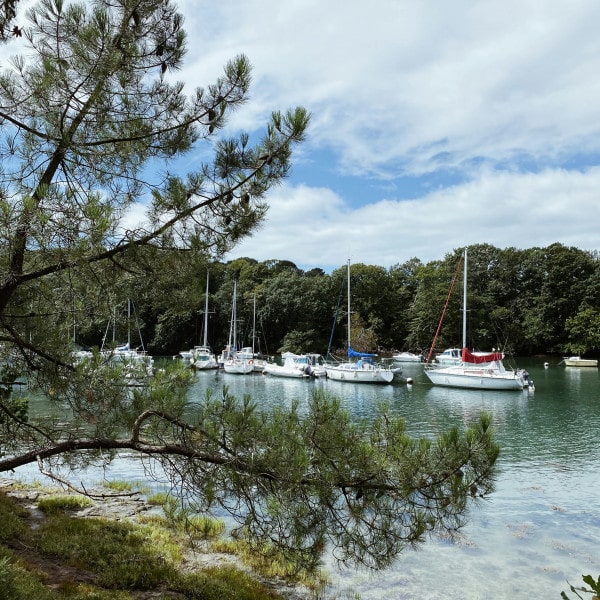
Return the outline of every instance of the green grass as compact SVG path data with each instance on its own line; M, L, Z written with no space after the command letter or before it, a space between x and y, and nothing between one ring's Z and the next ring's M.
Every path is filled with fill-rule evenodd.
M117 481L113 481L104 480L98 484L103 487L111 490L118 493L143 493L145 494L149 492L149 487L139 482L131 483L133 482L119 480Z
M132 589L150 589L174 576L175 566L182 558L181 551L177 543L165 529L147 526L136 526L130 523L109 521L104 519L95 519L74 518L64 515L53 515L41 524L39 528L31 532L30 541L41 553L56 557L77 568L92 571L98 574L100 583L106 587Z
M87 507L92 506L93 502L88 498L84 496L74 495L58 495L56 496L50 496L43 498L38 501L38 508L47 515L56 514L69 510L74 510Z
M250 574L232 566L185 572L182 568L189 537L173 519L151 519L145 524L69 516L68 510L87 504L88 499L76 496L51 496L40 501L45 516L33 530L27 520L29 513L14 500L0 491L0 600L134 600L136 591L151 590L157 593L156 600L283 600L282 596L265 586ZM186 519L189 528L191 524L203 535L221 527L218 521L193 516ZM62 568L68 575L61 578L44 570L48 560ZM77 576L78 570L86 576L79 581ZM18 549L27 549L27 554L22 557Z
M155 515L149 515L145 517L141 517L141 521L148 523L161 524L170 529L184 533L189 536L191 540L208 540L215 539L222 535L225 530L225 523L222 519L218 519L205 515L201 515L195 514L186 509L181 507L180 503L171 495L164 493L160 493L152 495L148 500L149 504L156 506L161 506L163 510L163 516Z
M281 600L281 596L272 590L267 590L259 583L248 575L236 569L228 567L209 568L199 573L192 573L180 578L174 588L180 593L184 593L186 598L197 600Z
M2 492L0 492L0 542L16 537L24 531L25 527L24 520L28 514L26 510L16 505L12 499Z

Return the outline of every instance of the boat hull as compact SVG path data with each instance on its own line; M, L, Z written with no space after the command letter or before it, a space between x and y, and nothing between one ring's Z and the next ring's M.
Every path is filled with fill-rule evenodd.
M426 375L434 385L448 387L472 389L499 390L523 390L526 385L522 377L512 372L487 372L483 369L470 370L464 369L443 369L433 369L424 371Z
M252 373L254 370L253 364L243 360L232 360L234 361L225 362L223 366L225 372L232 374L241 374L243 375Z
M262 373L277 377L297 378L308 378L311 376L309 374L305 373L298 368L286 368L282 366L276 365L270 364L272 365L266 365Z
M215 358L209 358L199 357L191 361L191 366L196 370L205 370L218 369L218 364Z
M391 383L394 377L393 370L377 368L362 369L350 364L351 365L325 366L327 378L337 381L344 381L354 383L372 383L387 384Z
M597 367L599 362L595 359L583 359L579 357L570 357L564 359L565 365L575 367Z
M422 362L422 356L407 352L403 352L398 354L394 354L392 357L395 362L418 363Z

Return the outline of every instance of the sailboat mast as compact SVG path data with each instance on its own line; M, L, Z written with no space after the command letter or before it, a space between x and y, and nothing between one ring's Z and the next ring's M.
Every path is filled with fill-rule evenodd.
M237 352L237 305L236 307L237 301L237 280L235 280L234 283L233 311L233 350Z
M128 315L127 322L128 326L127 341L127 349L129 350L131 347L131 330L130 332L131 326L130 328L131 322L131 301L132 300L128 299Z
M253 319L252 340L252 353L254 356L255 348L255 335L256 313L256 294L254 294L253 305Z
M348 313L347 320L347 344L348 350L351 346L351 332L350 328L351 324L351 318L350 307L351 303L350 298L350 259L348 259L347 264L347 315Z
M463 278L463 318L462 341L462 348L467 348L467 247L464 250L464 267Z
M204 327L204 332L203 343L204 347L207 347L207 339L208 317L208 309L209 287L209 271L207 270L206 293L205 304Z

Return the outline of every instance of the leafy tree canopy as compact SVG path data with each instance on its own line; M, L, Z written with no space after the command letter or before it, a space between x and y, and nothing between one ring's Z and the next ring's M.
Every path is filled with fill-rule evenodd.
M0 473L37 460L44 472L63 462L81 468L96 460L109 461L122 449L158 459L190 502L205 510L220 504L239 520L241 533L253 541L284 547L299 565L315 567L325 547L332 547L341 560L360 561L375 567L386 566L406 544L416 543L431 531L452 532L462 524L471 501L492 491L497 448L485 416L463 435L455 430L437 440L410 440L402 424L382 410L380 418L368 425L353 424L335 400L316 395L305 415L295 406L262 415L250 399L236 400L226 392L191 407L187 400L190 372L176 369L156 375L146 386L126 387L123 365L111 365L101 352L77 363L69 346L75 324L110 317L116 305L138 288L153 305L160 306L158 296L179 283L183 273L203 272L201 265L222 254L259 225L267 208L264 194L287 175L293 146L303 139L310 117L304 108L272 113L262 140L252 146L246 133L234 138L219 137L229 114L247 100L252 68L245 55L233 58L216 81L189 94L173 76L184 59L186 37L181 16L170 0L99 0L89 3L42 0L31 9L21 37L27 48L0 73L0 346L2 369L0 403ZM11 383L24 377L53 402L63 417L58 421L33 418L26 399L11 395ZM213 160L195 164L186 175L173 173L171 161L204 141L212 142ZM126 211L136 202L148 203L147 221L140 227L126 225ZM266 267L245 261L242 265L258 280ZM294 273L294 265L283 262L271 265L279 273ZM381 282L383 272L364 268L364 275ZM381 300L375 296L366 303L369 311ZM222 279L231 282L236 264Z

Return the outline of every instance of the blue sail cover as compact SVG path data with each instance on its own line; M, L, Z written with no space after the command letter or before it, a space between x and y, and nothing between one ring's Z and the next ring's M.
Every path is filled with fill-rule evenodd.
M355 350L350 347L348 347L348 349L347 353L349 358L371 358L376 356L376 354L363 353L355 351Z

